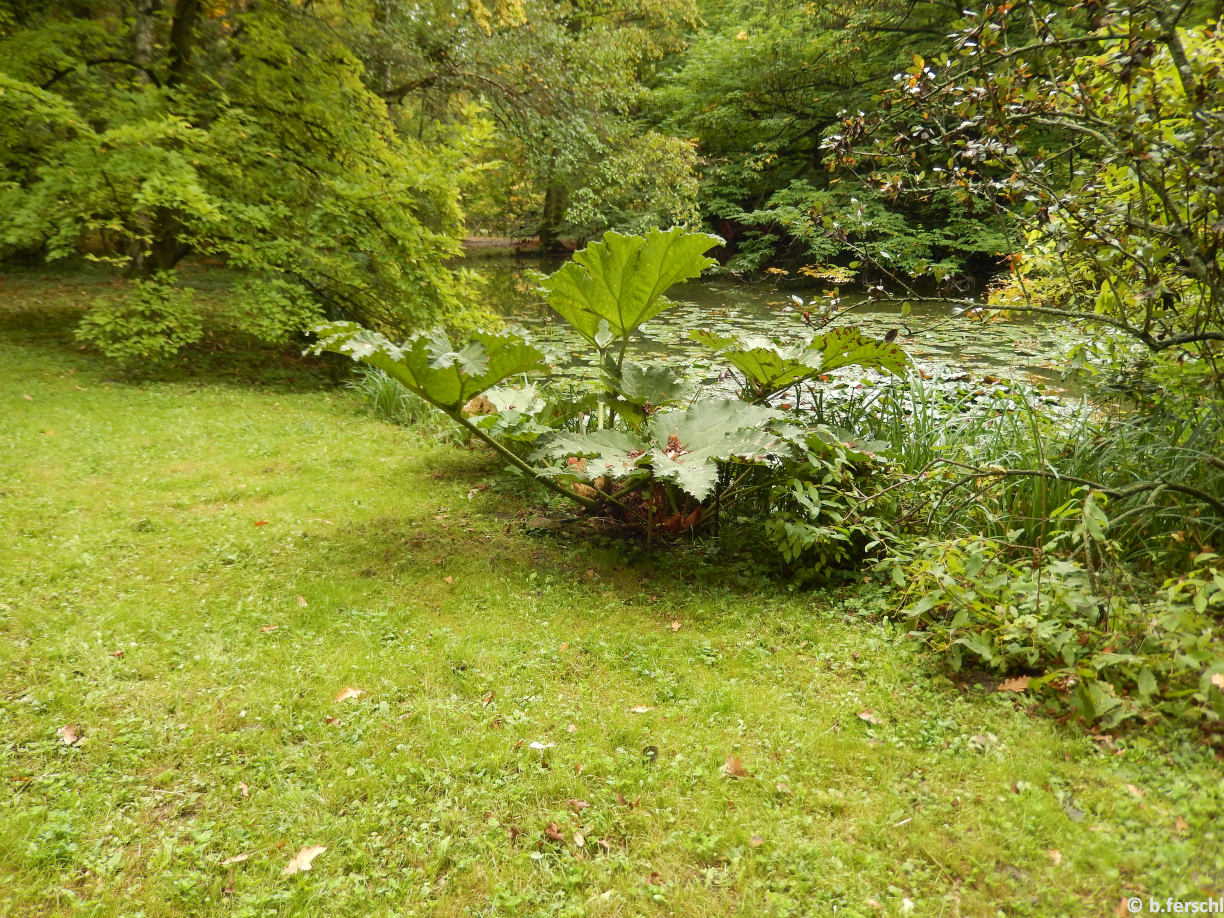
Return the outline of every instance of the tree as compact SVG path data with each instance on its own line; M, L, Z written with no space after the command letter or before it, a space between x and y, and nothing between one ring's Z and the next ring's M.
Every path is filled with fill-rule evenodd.
M865 248L895 268L921 272L934 265L947 274L994 261L1006 244L997 227L976 218L948 194L887 196L865 183L830 175L822 138L839 124L843 110L871 111L871 97L889 86L892 74L918 55L941 48L960 7L934 0L823 0L807 4L711 0L702 7L707 22L673 71L653 94L652 109L663 129L698 138L703 163L701 208L724 236L738 240L732 267L754 271L779 255L809 266L863 261L855 249Z
M139 314L180 330L146 351L167 351L198 336L200 324L173 318L191 307L181 296L171 311L164 291L182 257L194 251L218 256L243 273L239 321L267 340L281 340L326 315L349 316L396 334L432 322L470 323L474 312L465 280L446 268L445 259L459 251L462 223L457 176L469 167L476 127L454 133L448 146L418 142L391 118L385 102L366 85L364 68L339 27L368 13L360 4L279 0L71 0L53 8L11 0L0 7L0 151L0 248L58 259L85 249L141 282L127 302L95 312L84 336L112 353L139 357L123 342L128 321Z
M382 74L376 89L399 110L447 120L462 112L465 104L478 101L494 121L497 130L489 158L505 165L486 173L485 196L497 222L529 225L549 247L563 234L587 238L611 228L633 231L695 219L695 156L691 144L669 133L650 129L637 117L646 82L664 55L679 49L696 12L692 0L568 0L562 3L528 0L485 17L464 19L463 8L444 0L418 5L389 3L369 43L369 72Z
M1008 308L1064 316L1125 337L1152 354L1191 356L1218 387L1222 378L1216 364L1224 337L1224 104L1224 39L1211 18L1218 10L1193 0L1129 0L1073 5L1047 0L1027 0L984 9L961 23L952 55L928 61L918 59L884 102L882 116L850 118L830 145L843 161L884 186L924 193L951 190L966 200L985 201L1017 227L1011 282L996 298Z

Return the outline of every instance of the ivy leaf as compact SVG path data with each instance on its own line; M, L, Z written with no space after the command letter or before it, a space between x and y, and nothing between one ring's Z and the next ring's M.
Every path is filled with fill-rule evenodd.
M476 331L463 347L456 347L442 330L417 334L398 347L380 334L352 322L334 322L318 326L312 331L320 338L310 353L339 352L384 371L420 397L449 413L456 413L472 398L509 377L536 369L546 369L545 356L523 332L514 329L502 332Z
M672 304L662 294L676 283L696 277L715 260L703 254L724 241L710 234L693 233L676 226L668 231L652 230L644 235L627 235L608 230L601 240L588 245L557 271L542 280L541 291L549 305L587 340L601 348L612 342L602 327L616 337L624 337Z

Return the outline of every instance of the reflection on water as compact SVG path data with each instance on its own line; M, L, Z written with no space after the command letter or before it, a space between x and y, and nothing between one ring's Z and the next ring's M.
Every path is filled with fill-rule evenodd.
M1054 392L1062 385L1059 369L1069 347L1079 336L1064 325L1023 320L982 323L956 313L951 303L922 303L903 318L899 305L886 305L857 297L843 297L842 307L854 306L835 321L835 325L856 325L869 335L880 336L897 329L897 342L910 354L919 370L932 379L1002 380L1050 386ZM638 358L681 366L709 379L719 374L719 364L706 349L689 340L688 332L699 327L721 333L756 334L794 340L809 332L791 298L792 293L807 300L824 298L825 287L779 289L768 282L747 283L723 277L677 285L669 294L678 304L645 325L631 350ZM485 278L495 308L510 321L528 328L538 339L570 355L575 368L589 362L592 349L542 303L529 270L552 272L562 261L546 259L482 258L465 263ZM865 378L862 372L838 375L845 381Z

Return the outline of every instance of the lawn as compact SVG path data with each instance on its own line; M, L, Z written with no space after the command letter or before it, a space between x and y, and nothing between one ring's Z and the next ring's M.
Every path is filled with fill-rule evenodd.
M1130 894L1197 899L1224 893L1221 765L1189 736L1091 737L1083 728L1031 714L1018 696L950 682L856 591L798 592L690 553L657 559L529 525L492 456L379 421L327 374L293 357L199 349L173 371L126 376L72 346L66 324L76 308L105 287L97 278L13 274L0 285L0 629L0 915L577 915L1110 916ZM321 846L309 871L285 873L296 854Z

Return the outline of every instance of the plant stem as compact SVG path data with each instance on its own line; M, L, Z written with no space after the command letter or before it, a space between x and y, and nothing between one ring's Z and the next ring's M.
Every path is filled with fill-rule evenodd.
M579 495L563 486L554 480L541 474L522 459L490 436L462 415L460 411L446 411L445 413L456 423L494 449L497 453L537 482L557 494L575 502L590 510L598 507L600 502Z

